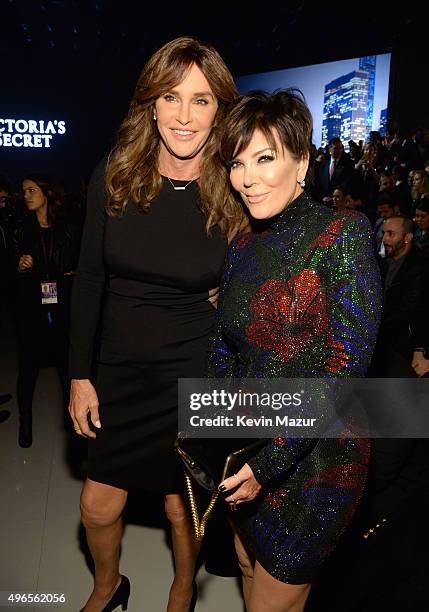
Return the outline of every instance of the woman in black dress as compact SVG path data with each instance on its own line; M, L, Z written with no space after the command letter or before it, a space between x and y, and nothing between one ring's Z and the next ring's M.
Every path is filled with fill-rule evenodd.
M186 505L181 495L182 477L172 449L177 432L177 378L203 376L207 337L212 325L215 309L208 299L210 290L218 286L228 238L240 221L242 212L230 193L218 155L215 136L217 126L224 120L226 106L238 95L230 73L217 52L209 44L185 37L172 41L155 53L142 70L128 114L120 129L118 140L107 161L96 169L89 188L87 217L73 298L71 346L71 414L77 434L89 437L89 472L81 497L82 518L95 565L95 585L84 612L108 611L128 600L129 584L119 573L119 547L122 530L121 517L129 489L135 487L165 493L165 510L171 524L176 573L166 609L170 612L188 612L198 547L194 540ZM94 339L100 323L100 347L94 354Z
M14 297L18 352L18 363L17 398L19 410L19 444L23 449L32 445L32 400L40 368L51 364L56 367L62 388L65 413L69 398L68 389L69 384L67 371L70 298L73 274L76 267L79 248L79 238L77 232L64 216L62 197L50 178L40 174L32 174L23 179L22 189L27 212L13 232L13 244L16 274Z

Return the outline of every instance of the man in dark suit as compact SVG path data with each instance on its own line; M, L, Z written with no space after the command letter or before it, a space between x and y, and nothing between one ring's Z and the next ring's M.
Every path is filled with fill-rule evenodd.
M345 183L350 178L353 173L354 166L348 155L344 151L344 147L339 137L334 137L329 142L329 152L330 156L328 160L318 168L316 175L315 195L316 199L331 206L332 195L334 188Z
M418 199L416 206L415 221L417 228L414 238L415 243L427 256L429 253L429 197Z
M395 139L390 149L391 156L393 157L393 163L401 165L409 170L422 168L423 164L423 160L421 159L419 150L416 143L413 139L406 137L405 133L401 130L396 130Z
M371 370L372 375L380 377L406 377L415 375L411 366L414 350L424 344L424 336L428 280L426 260L422 252L413 245L414 224L411 219L401 216L393 216L383 222L383 240L386 256L381 265L384 287L384 307L379 336Z

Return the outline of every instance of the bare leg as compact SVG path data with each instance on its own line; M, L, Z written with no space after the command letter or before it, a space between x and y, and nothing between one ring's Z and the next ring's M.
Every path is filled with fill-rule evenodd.
M257 562L255 563L240 538L232 523L234 531L234 540L240 567L242 572L243 587L243 591L247 612L303 612L306 600L310 590L310 584L296 585L287 584L279 581L273 577Z
M95 565L95 581L93 591L84 608L84 612L100 612L106 605L120 583L119 562L119 552L122 533L122 520L121 516L127 499L128 491L86 479L81 497L81 510L82 522L86 529L87 540Z
M250 600L248 607L248 612L303 612L306 600L310 591L311 585L307 584L294 585L281 582L272 576L256 561L254 572L254 576Z
M249 609L250 600L252 589L254 574L254 561L251 557L249 552L246 549L234 527L234 526L231 520L231 524L234 531L234 542L239 564L242 574L242 579L243 593L246 606L246 609Z
M184 499L178 494L170 494L165 496L165 509L167 517L171 525L172 542L175 566L175 577L170 590L167 612L188 612L192 596L192 585L194 577L197 558L200 551L201 545L195 538L188 510Z

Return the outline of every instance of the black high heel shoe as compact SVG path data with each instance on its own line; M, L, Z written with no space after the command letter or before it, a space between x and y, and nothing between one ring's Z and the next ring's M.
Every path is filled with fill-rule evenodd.
M111 612L121 604L123 611L127 610L128 606L128 601L130 593L130 582L127 577L122 575L121 578L121 582L110 600L107 605L103 608L102 612Z
M32 414L26 414L21 416L20 414L18 443L21 448L29 448L32 444Z
M198 587L196 581L194 580L192 584L193 592L191 601L189 609L189 612L195 612L197 602L198 598Z

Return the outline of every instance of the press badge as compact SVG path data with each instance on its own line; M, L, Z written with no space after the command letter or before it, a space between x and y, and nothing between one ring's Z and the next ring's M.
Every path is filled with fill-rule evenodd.
M42 304L57 304L58 302L57 281L42 281L41 284Z

